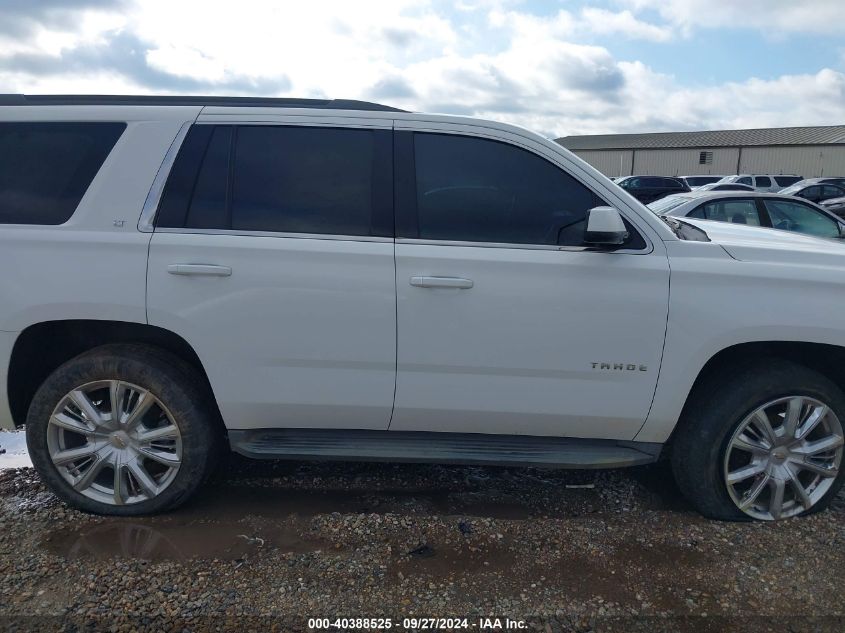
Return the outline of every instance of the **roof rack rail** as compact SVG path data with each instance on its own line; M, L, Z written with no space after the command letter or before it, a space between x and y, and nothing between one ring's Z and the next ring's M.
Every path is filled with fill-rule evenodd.
M380 104L363 101L340 99L321 99L257 97L211 96L168 96L146 95L44 95L0 94L0 106L21 106L25 105L38 106L61 105L149 105L172 106L182 105L199 106L277 107L375 111L404 112L400 109Z

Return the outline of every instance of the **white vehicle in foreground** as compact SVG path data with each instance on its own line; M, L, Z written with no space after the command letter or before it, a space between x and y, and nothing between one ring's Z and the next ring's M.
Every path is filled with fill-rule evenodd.
M601 174L553 142L518 127L467 118L410 113L360 102L222 98L0 97L0 325L0 427L25 427L32 458L40 475L63 500L86 511L124 516L164 511L185 502L211 471L220 446L257 458L381 460L597 468L644 464L668 455L681 489L704 515L722 519L777 519L822 510L842 485L845 366L845 248L829 241L744 226L659 218Z

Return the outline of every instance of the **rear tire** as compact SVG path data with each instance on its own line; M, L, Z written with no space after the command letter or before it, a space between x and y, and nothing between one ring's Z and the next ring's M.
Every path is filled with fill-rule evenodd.
M102 515L133 516L157 513L172 509L186 502L212 471L222 437L218 416L205 383L193 368L174 355L154 347L131 344L118 344L99 347L68 361L53 372L37 390L28 413L26 426L27 444L35 468L51 490L66 503L80 510Z
M826 509L842 485L845 471L842 466L845 396L840 388L824 376L801 365L777 359L770 359L734 369L697 386L684 409L672 444L672 467L678 486L691 503L706 517L723 520L771 520L809 514ZM817 450L829 446L830 450Z

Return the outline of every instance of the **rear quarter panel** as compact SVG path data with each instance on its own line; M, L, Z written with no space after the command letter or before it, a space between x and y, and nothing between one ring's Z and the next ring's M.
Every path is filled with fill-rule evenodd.
M55 226L6 224L0 225L0 304L0 381L0 426L11 426L6 389L10 353L18 333L39 322L73 319L112 320L146 323L145 301L147 254L150 234L138 231L138 220L152 182L172 141L183 123L196 117L200 108L86 107L5 107L0 110L0 121L126 121L127 127L84 195L72 217L64 224Z

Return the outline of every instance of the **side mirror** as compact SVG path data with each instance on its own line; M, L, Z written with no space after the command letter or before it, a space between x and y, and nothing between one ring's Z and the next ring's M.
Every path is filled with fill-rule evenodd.
M628 239L629 235L621 215L615 208L607 206L601 206L589 210L587 214L584 242L589 245L609 247L621 246Z

